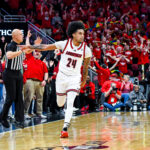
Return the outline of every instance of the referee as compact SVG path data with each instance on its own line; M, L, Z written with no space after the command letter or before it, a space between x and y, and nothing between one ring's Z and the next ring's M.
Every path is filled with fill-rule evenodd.
M20 47L16 46L22 44L23 40L23 35L22 31L18 29L14 29L12 33L12 42L7 45L6 50L6 62L5 69L3 73L3 79L6 89L6 100L2 111L0 117L0 121L3 126L7 128L11 127L10 126L9 122L7 121L8 115L9 110L14 100L15 104L15 122L16 126L21 127L19 128L24 128L24 107L22 91L23 89L23 77L21 71L23 62L24 54L19 48Z

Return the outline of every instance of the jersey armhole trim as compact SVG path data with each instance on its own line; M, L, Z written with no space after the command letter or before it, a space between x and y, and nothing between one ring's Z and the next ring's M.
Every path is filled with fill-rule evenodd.
M62 52L63 54L66 49L69 42L69 39L68 39L64 49Z
M83 60L85 57L85 49L87 44L85 42L84 47L83 56Z
M61 96L63 96L67 94L65 93L60 93L56 92L56 95Z
M66 91L66 95L68 92L74 92L79 93L80 91L81 90L73 89L69 89Z

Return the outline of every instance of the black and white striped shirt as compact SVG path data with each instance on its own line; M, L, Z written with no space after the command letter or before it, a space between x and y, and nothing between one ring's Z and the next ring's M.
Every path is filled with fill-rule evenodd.
M22 53L22 54L12 59L8 59L6 55L6 61L5 68L11 70L21 70L23 65L23 63L24 53ZM8 44L6 48L6 52L10 51L14 52L19 51L19 47L17 47L17 42L16 44L13 40L12 42Z

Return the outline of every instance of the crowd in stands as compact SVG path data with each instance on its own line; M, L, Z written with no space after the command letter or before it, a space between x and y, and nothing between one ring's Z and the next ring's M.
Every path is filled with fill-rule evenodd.
M85 35L85 40L92 51L93 55L89 68L97 73L98 87L96 90L94 83L90 82L94 79L87 78L87 82L84 88L80 90L80 95L76 98L75 106L79 108L83 111L108 110L114 111L121 110L149 110L150 102L150 58L150 0L81 0L31 0L24 1L22 0L10 0L12 3L6 3L9 10L6 8L11 14L25 15L27 19L37 26L44 32L56 40L63 40L67 38L66 31L68 23L74 20L81 20L85 25L86 30ZM52 113L62 110L57 107L56 100L55 83L60 57L55 54L53 58L52 56L49 61L44 60L47 66L49 75L47 83L42 83L45 87L43 106L43 110L47 112L49 108ZM2 57L4 54L4 47L2 43L4 43L4 38L2 37L0 44L2 52Z

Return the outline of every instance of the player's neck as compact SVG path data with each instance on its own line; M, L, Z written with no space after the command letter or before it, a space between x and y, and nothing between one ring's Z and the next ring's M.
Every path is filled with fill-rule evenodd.
M74 40L72 40L73 45L76 46L80 46L78 45L82 44Z

